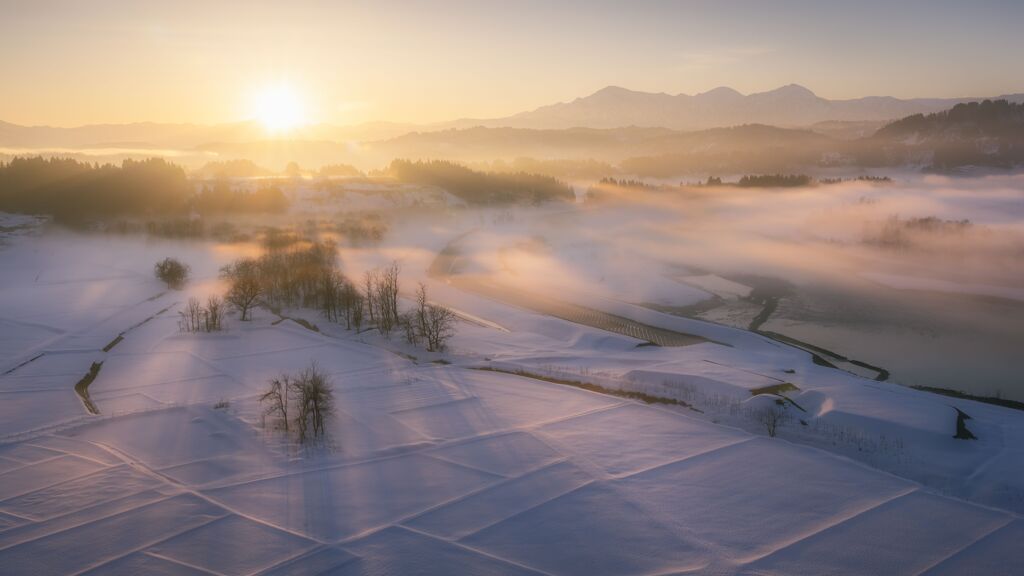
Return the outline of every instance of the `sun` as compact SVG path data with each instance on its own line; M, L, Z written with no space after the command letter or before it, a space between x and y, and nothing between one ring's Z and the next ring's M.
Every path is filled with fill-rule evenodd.
M302 99L292 86L285 84L266 85L253 92L251 105L253 117L261 123L268 132L275 133L287 132L305 123L305 113Z

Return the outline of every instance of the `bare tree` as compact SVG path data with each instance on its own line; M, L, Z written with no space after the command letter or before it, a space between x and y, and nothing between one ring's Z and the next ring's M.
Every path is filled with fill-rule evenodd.
M365 300L361 294L356 291L351 316L352 325L355 329L357 333L360 331L364 320L364 314Z
M178 312L179 316L179 329L184 332L199 332L203 325L202 305L197 297L191 297L186 304L183 309Z
M366 309L369 315L369 319L371 323L376 323L375 310L375 293L377 270L369 270L364 273L364 295L366 302Z
M448 340L454 335L454 326L456 319L455 314L449 309L445 307L437 305L429 305L427 311L427 329L424 335L428 351L442 351L446 349Z
M425 335L427 330L427 312L429 304L425 283L419 282L416 294L416 302L415 319L419 332Z
M327 417L334 413L333 394L327 375L314 363L301 373L299 377L291 382L291 390L294 397L297 412L294 417L300 443L304 443L311 438L322 438L326 431L325 422Z
M379 282L380 287L379 292L382 301L380 305L381 309L386 310L391 319L396 321L399 315L398 306L399 284L399 275L400 269L396 260L381 272Z
M221 269L221 277L229 281L230 286L225 296L226 300L240 312L242 321L251 320L251 310L264 293L263 283L260 278L259 263L253 259L241 259Z
M397 323L398 319L391 316L385 309L378 306L376 313L376 326L379 332L385 337L389 337L393 329ZM380 303L379 293L375 300L376 302Z
M779 427L789 420L789 416L785 411L784 407L777 404L772 405L756 410L754 414L756 420L763 426L770 437L775 437Z
M319 294L319 298L321 310L326 318L330 321L337 322L344 313L344 305L343 301L344 291L347 282L342 274L336 270L327 269L322 272L320 280Z
M357 289L350 281L345 279L341 288L340 300L342 315L345 317L346 329L352 329L353 318L356 308L361 308L362 304L362 298Z
M426 344L428 352L442 351L446 348L448 340L454 335L455 315L451 310L445 307L429 303L425 285L420 282L417 292L417 307L414 314L420 337Z
M389 336L392 330L399 325L398 297L399 285L399 268L397 262L393 262L390 266L381 270L375 270L372 274L372 283L371 290L372 296L371 319L375 319L376 325L382 335Z
M416 312L409 311L404 313L399 316L399 326L402 328L406 338L406 342L413 345L419 345L421 332L417 318Z
M204 321L204 332L212 332L222 330L225 311L224 302L222 298L216 295L208 296L207 305L203 311Z
M289 423L288 402L291 385L291 378L287 375L283 375L279 378L272 379L269 385L268 390L261 395L259 399L260 403L267 403L267 406L264 410L264 416L273 416L279 419L282 423L285 431L289 432Z

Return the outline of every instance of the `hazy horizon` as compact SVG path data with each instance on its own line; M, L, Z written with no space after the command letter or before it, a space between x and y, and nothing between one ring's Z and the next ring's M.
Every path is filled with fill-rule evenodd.
M906 2L894 7L876 2L822 5L795 1L778 3L769 10L750 2L539 3L503 4L454 0L427 4L391 2L373 4L301 2L284 7L257 1L244 10L198 2L77 3L73 2L16 3L16 16L0 21L0 48L20 55L0 63L4 78L15 79L0 95L0 120L22 125L77 126L90 124L140 122L215 124L236 122L260 116L268 100L290 105L290 116L270 123L348 125L374 121L423 124L466 118L499 117L585 96L611 84L638 91L695 94L726 85L748 95L796 82L831 100L869 96L920 97L983 97L1024 91L1018 80L1024 66L1016 56L1023 46L1015 25L1024 19L1024 6L1010 2Z
M902 98L886 94L867 94L845 98L827 98L809 86L796 83L783 83L770 88L746 92L740 91L729 85L721 85L694 92L659 92L635 89L630 87L611 84L563 100L547 102L528 108L513 111L505 115L481 116L477 117L461 116L420 122L374 118L348 122L333 122L308 118L303 118L295 127L333 126L341 128L380 124L393 124L397 126L422 127L443 126L461 121L491 120L514 117L519 114L532 112L553 105L566 104L595 95L606 89L622 89L633 93L675 96L696 96L722 89L736 90L743 96L748 96L769 93L792 86L797 86L809 90L818 97L833 101L848 101L879 97L891 97L906 101L913 100L977 100L1024 94L1024 87L1011 92L976 94L963 94L948 96L925 95ZM182 121L165 121L148 119L104 122L105 121L61 125L50 123L24 124L0 118L1 122L33 128L54 128L63 129L110 125L148 124L215 127L242 124L260 124L261 120L256 113L232 120L208 122Z

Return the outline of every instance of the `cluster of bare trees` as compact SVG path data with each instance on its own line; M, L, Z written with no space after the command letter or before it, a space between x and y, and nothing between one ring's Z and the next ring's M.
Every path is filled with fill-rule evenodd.
M357 331L362 327L362 309L364 305L364 298L354 284L338 271L331 271L322 275L320 293L321 311L328 320L334 322L344 322L347 330L355 327Z
M386 338L395 330L402 329L410 343L425 346L428 351L443 351L454 330L455 316L449 309L428 302L425 287L421 284L417 293L417 304L414 310L403 313L399 308L400 268L397 262L366 272L359 287L338 269L335 246L329 243L275 242L268 245L268 252L259 258L240 259L221 269L221 277L230 284L224 299L239 312L243 321L251 319L253 308L261 303L270 306L300 306L319 309L330 322L345 323L346 329L362 330L365 323L374 326Z
M265 405L264 414L275 419L287 433L295 431L300 443L304 443L311 439L321 439L326 433L326 419L334 413L334 404L333 391L327 374L314 363L295 376L283 375L270 381L268 388L260 397L260 402Z
M447 342L454 333L455 315L450 309L429 302L425 285L420 282L416 295L416 308L402 315L399 322L403 328L408 342L415 345L423 344L429 352L442 352L447 347Z
M428 351L443 351L450 337L454 334L455 315L450 309L428 302L425 284L418 287L415 309L403 313L399 308L400 278L400 267L396 261L386 267L366 271L363 277L362 291L338 271L333 271L322 278L321 293L322 311L329 320L339 322L344 319L347 329L361 330L365 315L381 334L388 338L395 329L402 329L409 344L425 346Z
M219 296L211 295L204 306L197 297L191 297L183 310L179 311L179 329L184 332L213 332L222 330L224 325L224 319L226 308L224 302Z
M317 307L328 310L332 319L336 319L336 290L343 278L337 269L336 247L330 242L315 242L305 245L300 242L280 242L276 241L266 243L269 252L257 258L243 258L223 267L220 272L221 278L227 281L229 285L225 298L240 313L242 321L251 319L251 310L261 303L272 307L289 306Z
M279 249L272 249L258 259L258 267L264 290L264 297L271 306L301 306L315 308L319 307L322 299L321 287L323 276L337 271L337 248L332 242L314 242L307 245L298 244Z

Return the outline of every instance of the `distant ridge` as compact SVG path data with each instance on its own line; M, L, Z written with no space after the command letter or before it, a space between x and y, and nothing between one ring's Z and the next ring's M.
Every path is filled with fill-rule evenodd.
M641 92L617 86L608 86L589 95L501 118L465 119L429 124L370 122L349 126L307 125L288 135L287 140L327 143L370 142L395 138L406 134L478 127L556 130L571 128L613 129L635 127L692 131L755 124L792 128L807 128L828 122L835 132L861 130L858 136L863 136L885 123L916 114L929 114L952 108L956 104L994 99L1024 104L1024 94L969 98L932 98L900 99L883 95L844 100L824 99L802 85L790 84L773 90L745 95L729 87L719 87L696 95ZM46 147L77 148L120 147L194 149L218 145L247 144L276 139L269 136L254 121L211 125L144 122L116 124L99 124L76 127L22 126L0 120L0 147L40 149Z
M786 127L805 127L824 122L840 121L851 122L895 120L913 114L938 112L960 103L990 99L1004 99L1014 102L1024 102L1024 93L989 97L900 99L884 96L874 96L844 100L831 100L820 97L804 86L790 84L773 90L745 95L729 87L719 87L697 95L639 92L616 86L606 87L590 95L567 102L553 104L503 118L477 121L477 125L551 129L576 127L615 128L630 126L661 127L683 130L695 130L754 123ZM463 125L473 124L473 120L462 120Z

